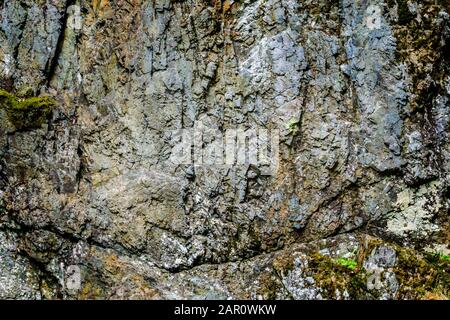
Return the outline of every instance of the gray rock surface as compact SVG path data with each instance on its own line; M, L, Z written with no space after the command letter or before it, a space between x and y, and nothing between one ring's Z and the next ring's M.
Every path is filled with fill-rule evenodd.
M447 1L371 0L367 1L331 0L211 0L116 0L9 0L0 2L0 88L21 98L49 96L58 103L43 126L17 130L0 98L0 298L51 299L402 299L448 298L449 192L450 7ZM170 157L181 131L203 126L207 128L203 143L206 150L222 140L216 133L234 129L249 130L257 128L279 132L279 166L268 175L264 164L221 165L201 163L178 163ZM414 276L421 280L411 284L408 279Z

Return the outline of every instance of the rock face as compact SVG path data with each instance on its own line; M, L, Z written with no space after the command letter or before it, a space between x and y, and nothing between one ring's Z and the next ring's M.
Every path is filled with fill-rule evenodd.
M447 0L339 0L115 0L0 0L0 298L21 299L206 299L445 299L449 297L449 231L450 5ZM195 149L209 150L222 143L222 134L236 130L247 137L240 147L250 145L255 129L277 135L268 164L260 161L205 162ZM185 132L203 135L194 148L192 161L174 161L173 155ZM17 125L6 97L21 107L13 110L28 117L25 125ZM51 101L49 113L38 102ZM39 122L30 121L37 113Z

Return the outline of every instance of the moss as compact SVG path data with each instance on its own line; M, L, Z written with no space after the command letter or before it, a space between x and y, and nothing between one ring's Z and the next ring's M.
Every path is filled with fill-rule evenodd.
M312 259L309 264L309 268L315 273L313 276L319 286L324 289L331 292L333 294L336 289L346 288L348 283L347 270L344 269L332 259L317 253L312 256Z
M294 259L292 255L288 254L283 254L276 257L275 258L272 263L272 271L268 273L264 273L259 277L260 286L258 292L265 300L274 300L278 298L280 292L284 291L282 282L282 278L287 274L294 269Z
M397 254L397 263L392 269L399 284L399 290L397 294L397 299L446 299L449 295L449 271L450 264L445 255L437 254L426 254L423 256L416 251L412 249L401 247L393 243L389 243L389 246L393 247ZM358 264L361 265L366 258L377 246L388 244L378 239L372 238L367 241L365 248L358 253Z
M16 129L21 130L40 127L50 115L53 107L57 104L55 101L48 97L40 97L20 98L4 90L0 89L0 108L5 110L10 121Z
M367 296L366 283L366 275L364 271L359 268L355 261L351 259L351 263L342 264L342 260L348 260L343 258L336 260L326 256L317 253L312 256L312 259L309 264L309 268L316 283L316 285L322 289L322 295L326 298L336 298L336 290L342 293L346 291L350 297L358 299ZM353 267L349 269L348 264Z
M88 281L85 281L82 286L79 293L78 292L77 299L80 300L93 300L104 299L104 291L102 287L102 286L97 283Z
M341 258L338 259L334 261L337 261L335 262L349 269L353 269L352 270L356 269L357 265L357 261L353 259Z
M308 262L306 267L302 267L302 277L312 277L315 281L314 286L320 288L320 293L324 299L336 299L339 291L341 299L345 291L351 299L379 299L384 290L370 289L366 283L371 275L370 271L365 271L363 264L376 248L387 243L381 240L372 237L366 238L353 259L345 258L335 258L323 255L318 252L310 252L306 257ZM395 266L388 270L394 273L399 286L396 296L397 299L448 299L450 295L449 289L450 285L450 278L449 274L450 264L449 257L442 254L421 254L417 251L399 246L393 243L388 244L397 252L397 261ZM260 279L261 287L260 293L267 299L275 299L284 285L279 281L295 268L294 257L289 254L283 254L276 257L273 262L273 272L262 275Z
M50 300L56 299L60 298L61 293L59 290L59 283L56 281L52 279L47 279L43 278L40 283L40 291L43 299Z
M425 259L420 258L414 250L397 248L398 258L398 262L393 271L399 283L399 290L397 296L400 299L447 299L449 296L449 260L438 255L430 255ZM350 297L357 299L377 298L378 292L373 290L369 290L367 286L367 274L363 268L353 260L345 259L339 259L335 260L315 253L309 267L311 274L316 281L316 285L322 289L322 293L325 298L335 298L336 290L342 292L347 291Z
M414 16L410 11L408 7L408 1L406 0L397 0L397 5L398 5L397 9L398 19L399 24L403 25L407 24L413 20L414 18Z
M449 277L450 265L450 261L438 255L434 254L427 254L423 257L419 255L414 251L408 249L398 250L398 262L394 270L400 284L399 293L402 298L409 299L431 299L429 298L446 299L449 295L450 281Z
M282 286L279 279L278 280L277 276L269 273L266 273L261 276L260 281L260 290L258 291L262 296L265 300L273 300L277 299L278 295L278 293L282 290Z
M450 262L450 256L440 253L437 254L439 258L445 261L446 261Z

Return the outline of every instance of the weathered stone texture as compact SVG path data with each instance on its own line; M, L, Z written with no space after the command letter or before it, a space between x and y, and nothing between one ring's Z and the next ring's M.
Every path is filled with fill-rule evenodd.
M58 103L40 128L16 128L0 104L0 298L39 298L170 299L176 298L253 299L407 299L448 297L449 192L450 6L447 1L351 0L151 0L6 0L0 2L0 88L20 97L49 96ZM275 175L266 175L259 165L235 166L179 165L170 160L176 130L194 128L201 123L212 130L265 128L280 131L280 164ZM70 288L67 266L77 266L81 273L81 288ZM212 145L218 138L211 135L204 145ZM412 275L420 280L410 284Z

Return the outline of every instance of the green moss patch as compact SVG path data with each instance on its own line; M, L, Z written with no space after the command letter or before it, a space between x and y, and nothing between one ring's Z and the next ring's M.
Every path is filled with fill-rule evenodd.
M48 97L40 97L20 98L4 90L0 89L0 108L5 110L10 121L16 129L21 130L36 128L42 126L51 114L52 108L56 105L55 101Z
M316 248L307 248L303 253L302 259L306 259L305 263L299 266L303 278L311 277L315 280L311 287L320 288L320 295L326 299L348 298L353 299L378 299L383 297L387 294L396 299L408 299L413 300L436 299L444 300L450 298L450 257L441 253L425 253L400 246L394 243L388 243L376 238L369 237L360 245L358 250L354 252L354 257L348 258L330 256L321 254ZM285 290L282 283L282 279L289 275L295 268L295 254L289 253L284 253L275 257L272 264L273 272L269 273L264 273L260 279L261 283L261 294L267 299L275 299L280 291ZM388 245L396 251L395 265L381 269L379 276L383 284L380 288L368 286L377 274L373 271L365 269L364 264L373 253L376 247ZM385 279L386 272L394 275L399 287L394 292Z
M438 253L434 255L436 256L440 259L445 261L450 262L450 256L440 253Z
M422 257L412 250L407 249L398 251L398 262L394 269L394 271L400 284L399 293L402 298L407 299L448 299L450 294L449 290L450 286L450 261L435 254L428 254Z
M352 270L356 269L357 265L357 261L353 259L341 258L340 258L336 260L336 263L340 264L340 265Z
M291 119L290 119L286 126L287 130L288 130L289 134L294 135L296 135L299 130L299 120L294 118L293 118Z
M398 20L399 24L404 25L410 23L414 18L414 16L410 11L408 7L408 1L406 0L388 0L387 2L389 7L393 7L396 3L397 4L397 8Z

